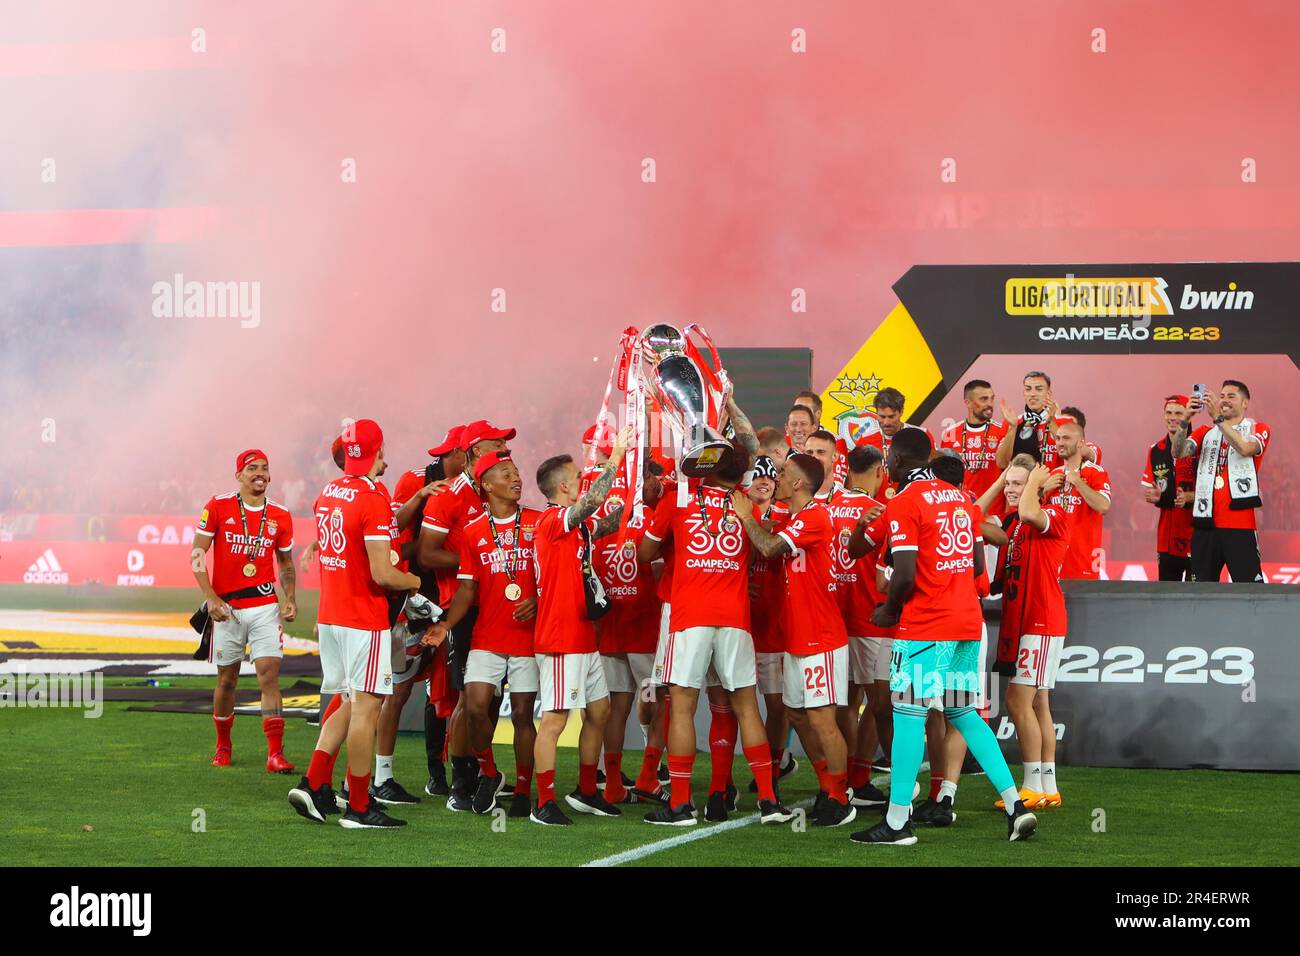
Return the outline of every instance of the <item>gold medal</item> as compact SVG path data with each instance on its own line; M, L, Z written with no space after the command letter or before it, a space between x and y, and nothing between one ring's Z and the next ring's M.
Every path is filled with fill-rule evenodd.
M245 577L252 577L258 572L255 563L250 561L242 567L242 572Z
M395 566L400 562L400 557L399 552L393 549L390 549L390 563Z
M504 594L507 599L512 602L516 602L522 597L522 589L516 582L511 582L504 588Z
M1214 486L1217 489L1222 489L1225 485L1224 476L1220 475L1215 477Z

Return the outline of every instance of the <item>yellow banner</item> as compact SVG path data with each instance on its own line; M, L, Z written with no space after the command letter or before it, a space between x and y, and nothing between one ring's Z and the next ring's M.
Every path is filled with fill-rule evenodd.
M1173 311L1166 292L1166 281L1158 276L1136 277L1062 277L1008 278L1005 287L1005 307L1007 315L1054 317L1131 317L1172 315Z

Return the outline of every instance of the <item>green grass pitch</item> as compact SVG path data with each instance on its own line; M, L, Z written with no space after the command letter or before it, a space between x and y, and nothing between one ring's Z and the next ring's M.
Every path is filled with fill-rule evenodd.
M214 732L208 716L127 712L125 703L106 702L101 718L88 720L80 710L0 707L0 859L7 865L121 866L428 865L576 865L638 850L646 854L623 864L659 866L890 866L907 865L1014 866L1109 866L1290 865L1300 856L1300 775L1215 772L1060 768L1064 808L1040 812L1040 832L1026 844L1008 844L1003 813L991 807L995 795L984 776L963 779L957 802L958 823L947 829L919 828L916 847L863 847L849 843L848 834L869 820L831 831L750 825L720 829L703 822L692 828L653 828L640 820L647 807L624 806L624 818L609 820L577 816L571 829L549 829L516 819L503 820L448 812L442 799L392 811L410 824L400 832L345 831L335 823L311 825L290 810L285 793L298 779L264 772L265 747L258 718L239 716L234 725L234 767L209 767ZM164 591L123 593L110 590L92 605L97 610L185 610L195 603L191 595ZM405 733L398 738L396 776L415 793L426 778L422 739ZM298 718L286 726L286 755L304 769L317 731ZM20 589L4 589L0 607L88 607L84 600L55 602ZM816 782L804 761L797 773L782 784L787 804L811 800ZM576 785L576 751L562 748L556 780L560 794ZM733 819L754 815L748 768L738 759L734 771L743 803ZM694 792L700 806L708 778L708 754L698 756ZM313 604L305 600L297 632L310 636ZM511 750L497 747L497 762L508 775L514 770ZM694 840L647 852L662 841L689 835ZM211 688L208 678L175 678L174 682ZM635 774L641 754L628 752L624 769ZM140 678L107 678L109 686Z

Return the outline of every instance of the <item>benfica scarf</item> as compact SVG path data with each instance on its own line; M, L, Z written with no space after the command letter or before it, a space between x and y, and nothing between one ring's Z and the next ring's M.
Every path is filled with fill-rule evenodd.
M1013 457L1018 454L1028 454L1041 463L1044 457L1041 445L1050 412L1046 410L1035 412L1026 407L1020 422L1015 425L1016 430L1013 448Z
M1162 493L1158 502L1158 508L1167 510L1175 508L1175 497L1177 489L1176 474L1176 467L1172 454L1169 439L1167 435L1159 442L1150 447L1149 454L1149 465L1157 488Z
M1013 512L1002 519L1002 526L1009 539L1007 544L999 551L997 574L990 588L990 593L1003 596L1002 614L1006 613L1005 579L1007 570L1012 561L1013 550L1016 544L1015 538L1020 524L1018 512ZM993 671L1004 676L1012 676L1015 672L1015 664L1018 647L1018 636L1013 636L1010 631L1004 640L1000 628Z

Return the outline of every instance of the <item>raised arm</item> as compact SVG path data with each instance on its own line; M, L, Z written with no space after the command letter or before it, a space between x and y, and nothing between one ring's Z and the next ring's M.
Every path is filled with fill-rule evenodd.
M736 403L733 396L729 394L727 400L726 407L738 440L751 456L757 456L759 449L759 443L752 425L750 421Z
M620 525L622 515L625 507L620 505L598 521L592 533L592 538L599 538L607 536L617 531Z
M1040 492L1050 474L1050 470L1040 464L1031 471L1027 479L1025 488L1019 501L1018 510L1020 519L1041 531L1047 530L1048 518L1040 503Z
M577 502L566 510L565 527L572 529L593 515L604 502L610 491L632 435L631 428L624 427L618 434L609 458L601 468L600 473L585 494L581 496Z

